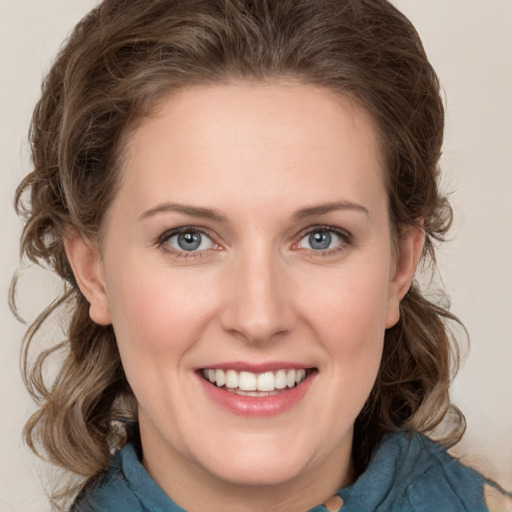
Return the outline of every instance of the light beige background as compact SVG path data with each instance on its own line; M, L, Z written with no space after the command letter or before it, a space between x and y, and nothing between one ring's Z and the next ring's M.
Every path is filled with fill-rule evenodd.
M446 288L451 295L454 312L465 321L471 336L471 353L454 386L454 398L469 419L467 435L459 450L510 488L512 484L512 105L512 0L396 0L395 4L412 19L422 36L428 53L441 78L447 99L447 132L443 161L446 186L452 191L456 217L452 241L443 248L440 264ZM49 510L38 476L41 466L22 444L20 433L23 424L33 407L22 385L18 367L18 356L23 327L14 320L7 307L6 299L10 278L17 266L20 225L11 207L14 189L29 168L26 137L31 111L38 96L40 80L61 42L76 21L95 4L95 0L0 0L0 229L2 250L0 254L0 394L2 417L0 424L0 511L29 512ZM51 297L52 282L43 273L31 273L22 284L24 311L31 315Z

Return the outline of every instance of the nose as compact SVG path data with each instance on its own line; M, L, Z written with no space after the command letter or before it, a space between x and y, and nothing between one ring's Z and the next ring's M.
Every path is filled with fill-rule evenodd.
M291 280L287 276L285 264L279 257L264 249L245 252L237 256L226 271L223 288L225 293L223 310L221 314L221 322L224 330L254 344L265 344L285 335L291 331L296 321L296 316L293 304L293 293Z

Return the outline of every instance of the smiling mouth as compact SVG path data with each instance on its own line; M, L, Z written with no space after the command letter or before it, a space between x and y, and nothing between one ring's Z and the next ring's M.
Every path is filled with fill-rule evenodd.
M284 391L295 388L310 376L316 370L312 368L310 369L299 368L297 369L282 369L275 371L269 371L261 373L254 373L247 371L226 370L220 369L204 369L200 371L201 376L210 383L219 388L235 394L243 396L262 397L276 395Z

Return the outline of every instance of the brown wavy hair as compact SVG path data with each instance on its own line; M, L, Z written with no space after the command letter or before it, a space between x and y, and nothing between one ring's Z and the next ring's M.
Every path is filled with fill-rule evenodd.
M137 406L121 365L113 329L95 324L89 317L88 305L75 280L62 243L70 227L93 242L101 237L103 222L118 185L124 145L129 133L171 92L190 85L290 78L350 97L369 112L377 124L386 166L390 221L396 238L408 226L421 224L427 236L422 261L435 264L434 242L443 240L453 217L447 199L439 192L439 160L443 136L444 112L438 79L427 58L415 28L398 10L385 0L105 0L75 27L44 80L41 97L35 109L30 132L33 170L17 188L16 209L26 220L21 242L22 255L53 270L64 282L62 294L29 328L23 342L22 367L26 385L40 407L27 422L24 433L29 446L50 461L90 482L107 468L112 451L124 444L129 435L136 435ZM399 323L386 332L382 362L374 389L356 421L353 455L357 471L363 471L383 434L398 429L430 433L449 415L452 422L441 441L450 446L463 435L464 417L450 402L449 386L458 364L458 352L448 324L457 320L441 302L427 299L415 282L401 303ZM61 307L67 310L66 340L39 353L33 343L43 323ZM43 364L54 354L61 353L56 378L47 383ZM77 488L67 485L59 496L70 499Z

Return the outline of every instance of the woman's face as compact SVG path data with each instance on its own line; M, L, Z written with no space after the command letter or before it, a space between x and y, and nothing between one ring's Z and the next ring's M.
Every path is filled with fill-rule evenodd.
M397 262L392 249L384 175L376 133L369 115L349 100L322 89L290 82L241 84L195 87L173 94L129 138L120 189L109 211L95 292L88 292L93 320L114 326L126 375L138 402L145 467L165 489L167 480L187 475L190 481L224 485L260 486L312 481L328 473L342 480L349 470L354 422L373 386L380 363L385 330L398 320L398 302L407 289L414 270L409 250L407 263Z

